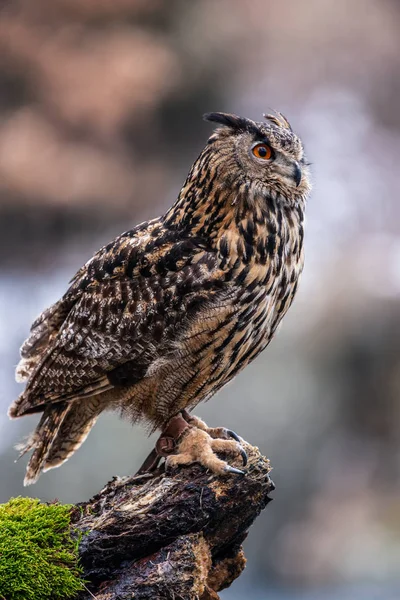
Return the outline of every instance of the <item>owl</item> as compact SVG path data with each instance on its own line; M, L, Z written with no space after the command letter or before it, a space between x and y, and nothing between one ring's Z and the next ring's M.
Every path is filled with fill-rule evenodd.
M42 472L61 465L80 447L103 410L116 410L134 423L141 421L152 431L160 430L160 437L149 461L156 465L162 455L170 467L197 462L217 474L244 472L229 464L228 457L241 456L245 465L246 457L238 436L223 427L211 428L190 412L199 402L209 399L266 348L294 299L303 265L303 224L306 201L311 189L309 167L301 141L282 114L266 115L262 123L227 113L209 113L204 118L218 125L192 167L174 205L162 216L133 227L99 250L75 275L63 297L37 317L21 350L21 359L16 371L17 380L27 382L24 390L8 411L12 419L41 412L40 423L25 445L24 452L32 449L24 484L34 483Z

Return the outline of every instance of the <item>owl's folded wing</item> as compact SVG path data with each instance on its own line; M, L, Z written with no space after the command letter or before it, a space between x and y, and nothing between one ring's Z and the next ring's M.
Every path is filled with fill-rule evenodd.
M125 277L103 281L87 288L73 305L58 330L54 329L48 337L48 344L30 374L25 390L10 408L10 416L17 417L27 413L42 411L45 404L86 397L101 393L119 385L132 384L144 377L151 364L171 350L181 334L202 307L226 292L216 265L215 257L210 257L187 266L174 273L131 279ZM129 370L121 368L129 362Z

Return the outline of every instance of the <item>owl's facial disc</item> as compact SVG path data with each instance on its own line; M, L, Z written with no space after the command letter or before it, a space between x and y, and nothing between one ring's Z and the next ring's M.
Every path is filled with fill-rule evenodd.
M212 121L222 125L209 140L220 142L221 153L226 161L227 173L230 181L236 179L249 190L252 195L265 198L269 196L289 204L296 204L307 197L311 189L308 164L305 160L303 146L299 137L294 133L285 117L279 113L272 115L265 115L266 122L257 122L231 114L221 113L210 113L205 116L206 120Z
M245 133L236 137L236 155L240 166L243 170L245 178L250 182L257 182L257 187L259 191L263 190L263 196L271 192L273 196L277 194L289 197L301 193L303 178L303 164L301 155L281 147L278 140L271 135L255 136Z
M261 168L265 167L268 163L271 172L276 172L282 177L288 179L290 184L292 180L295 187L299 187L302 177L302 170L299 162L293 159L286 157L279 152L274 151L270 144L264 141L265 142L256 142L251 147L251 154L259 164ZM276 163L274 168L274 162Z

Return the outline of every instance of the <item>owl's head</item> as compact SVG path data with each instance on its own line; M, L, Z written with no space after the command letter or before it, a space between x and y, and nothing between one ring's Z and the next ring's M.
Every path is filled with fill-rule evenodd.
M287 119L280 113L264 115L266 122L257 122L231 114L217 112L204 115L205 120L217 123L223 126L215 131L208 142L215 147L215 159L218 166L219 178L223 177L227 183L235 185L248 195L255 197L267 197L289 204L296 204L300 201L304 201L311 189L308 165L301 140L293 131Z

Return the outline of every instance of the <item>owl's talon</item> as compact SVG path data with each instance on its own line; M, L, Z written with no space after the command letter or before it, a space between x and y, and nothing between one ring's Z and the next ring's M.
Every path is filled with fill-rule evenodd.
M227 435L235 440L240 443L241 442L241 438L233 430L227 429L226 431ZM246 463L247 461L247 456L246 458Z
M247 453L245 451L241 446L240 450L240 454L242 458L243 464L243 466L246 466L248 461Z
M245 473L243 470L230 466L232 465L227 464L225 468L225 471L229 473L241 475L245 475Z
M237 441L233 440L219 439L215 439L210 436L208 432L194 426L190 426L182 435L178 443L175 453L166 457L166 468L172 468L181 465L186 465L198 463L215 474L223 474L227 473L238 474L244 474L242 470L232 467L217 455L226 454L233 456L241 456L244 466L247 461L247 456L244 450Z
M155 448L138 471L138 475L156 470L161 456L166 458L165 464L166 469L175 468L179 465L187 465L197 462L214 473L219 474L229 473L236 474L244 474L242 470L229 466L226 462L217 456L223 454L240 457L244 467L247 463L247 455L241 444L241 438L234 432L223 427L210 428L200 419L191 415L186 411L181 411L168 422L158 440Z

